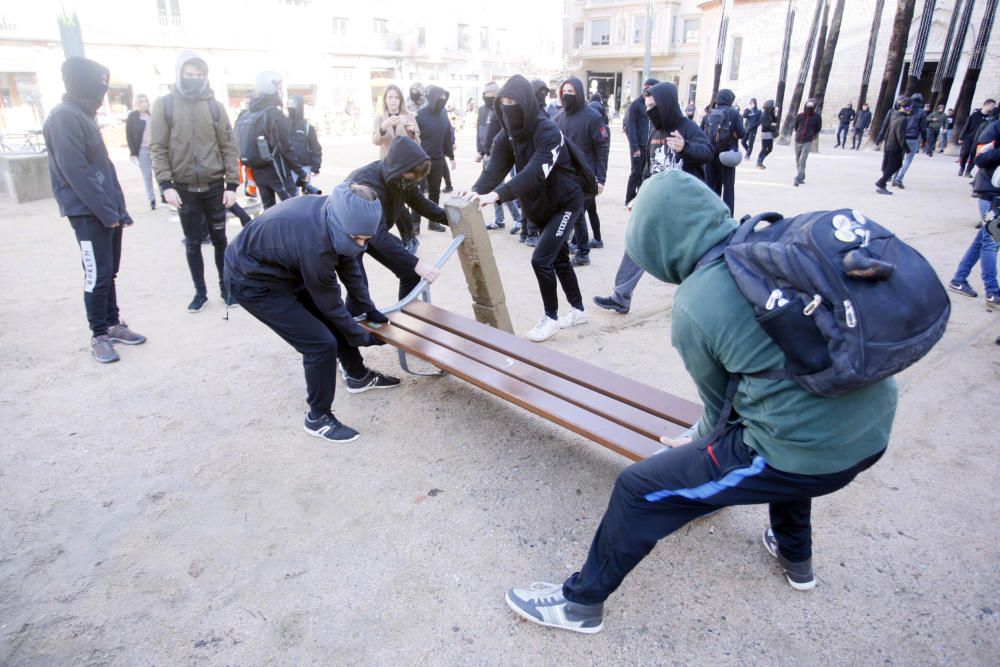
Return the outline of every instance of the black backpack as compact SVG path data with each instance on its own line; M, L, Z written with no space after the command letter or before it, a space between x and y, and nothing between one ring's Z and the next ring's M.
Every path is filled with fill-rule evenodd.
M271 145L268 121L267 108L254 111L247 110L237 118L234 129L241 162L252 169L262 168L272 165L274 157L274 150Z
M744 221L730 239L712 249L698 262L699 267L722 256L739 289L752 306L758 323L785 354L787 367L757 373L753 376L792 380L817 396L835 396L854 391L902 371L923 357L944 334L950 311L950 301L933 268L919 252L856 210L841 209L807 213L788 219L777 213L765 213Z
M726 108L714 108L709 114L706 119L705 126L705 133L713 146L716 154L730 150L732 145L733 127L730 109Z
M562 139L567 148L569 155L571 164L577 176L584 194L589 197L597 196L598 190L598 186L595 174L582 151L575 143L563 134Z

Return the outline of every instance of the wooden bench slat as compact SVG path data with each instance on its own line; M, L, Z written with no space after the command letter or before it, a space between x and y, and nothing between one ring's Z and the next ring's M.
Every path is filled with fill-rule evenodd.
M459 336L473 340L477 343L528 364L536 366L565 379L685 427L689 426L700 418L702 407L698 404L648 386L589 363L571 357L548 347L528 341L424 302L415 301L403 308L403 312Z
M503 399L613 450L633 460L641 460L658 452L663 447L660 443L536 387L399 327L391 325L368 329L381 339Z
M655 440L661 435L676 436L683 431L684 427L585 387L509 356L447 331L403 312L392 313L390 319L394 325L431 341L558 397Z

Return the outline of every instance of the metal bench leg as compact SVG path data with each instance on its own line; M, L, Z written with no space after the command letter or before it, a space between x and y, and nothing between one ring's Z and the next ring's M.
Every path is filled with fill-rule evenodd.
M401 349L397 349L400 368L405 372L414 376L435 377L445 375L445 371L439 370L432 372L424 372L411 370L408 365L407 354ZM419 295L423 301L430 303L430 288L429 284Z

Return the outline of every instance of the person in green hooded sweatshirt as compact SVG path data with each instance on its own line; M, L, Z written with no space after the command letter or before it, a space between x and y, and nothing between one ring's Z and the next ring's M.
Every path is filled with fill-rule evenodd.
M836 398L814 396L792 381L749 377L752 373L784 367L784 355L755 320L751 304L743 297L722 258L696 269L699 260L717 244L726 240L737 227L726 205L703 183L681 171L667 171L649 178L638 193L626 236L627 253L647 272L666 282L678 285L672 310L671 341L695 382L704 408L695 436L710 434L723 411L729 378L738 377L738 387L724 432L712 442L664 439L665 451L626 468L619 476L583 567L561 584L539 584L507 591L506 602L522 617L542 625L586 633L598 632L603 626L603 603L659 540L693 520L727 506L768 503L771 524L763 533L763 547L774 558L791 586L800 591L815 587L811 558L811 500L843 488L882 456L888 443L897 403L897 387L892 377Z

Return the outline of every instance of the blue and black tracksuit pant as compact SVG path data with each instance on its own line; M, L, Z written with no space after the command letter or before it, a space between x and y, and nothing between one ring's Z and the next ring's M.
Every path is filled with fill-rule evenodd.
M777 470L744 443L742 426L730 430L710 444L693 443L668 450L626 468L617 479L605 514L595 535L584 567L565 581L563 591L567 600L583 604L600 604L621 584L625 577L652 549L658 541L695 519L727 506L768 503L770 508L770 524L784 558L795 563L811 558L811 499L831 493L844 487L859 473L873 465L883 454L884 450L840 472L820 475L804 475Z

